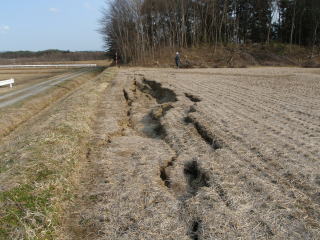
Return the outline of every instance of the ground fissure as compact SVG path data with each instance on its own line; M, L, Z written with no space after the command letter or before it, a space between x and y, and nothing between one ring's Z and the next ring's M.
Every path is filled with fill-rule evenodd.
M96 204L92 213L102 219L98 239L139 239L157 235L161 239L209 239L213 237L217 239L255 238L268 239L275 237L287 237L298 226L312 231L302 230L297 234L306 238L316 235L315 229L318 225L316 218L317 210L314 215L302 205L306 203L310 209L316 209L315 203L309 196L318 196L315 187L299 190L293 183L291 193L280 180L281 186L264 179L279 179L280 171L273 174L272 155L257 141L248 141L249 133L244 131L250 126L234 125L233 117L238 124L247 121L245 113L236 115L228 108L222 108L221 98L232 93L217 81L215 88L196 82L198 86L194 90L190 83L178 82L173 74L168 74L170 82L144 71L132 72L122 69L111 85L104 102L104 115L101 119L98 135L103 139L103 143L97 151L91 149L89 157L95 163L102 174L99 181L89 186L96 186L89 191ZM277 209L280 213L276 217L284 223L283 227L289 232L281 232L280 226L275 225L270 212L276 213ZM253 124L260 124L256 121L249 124L256 132L263 133L269 136L265 129L261 130ZM210 92L220 90L224 91L215 95ZM249 119L252 110L246 113ZM298 216L307 216L304 221ZM96 221L85 218L87 222ZM205 93L200 94L198 88ZM300 199L295 202L293 197ZM233 103L241 100L235 99Z

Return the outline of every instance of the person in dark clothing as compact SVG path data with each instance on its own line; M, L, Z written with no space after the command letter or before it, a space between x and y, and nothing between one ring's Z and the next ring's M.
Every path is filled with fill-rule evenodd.
M176 52L175 60L177 68L181 67L180 66L180 53L178 52Z

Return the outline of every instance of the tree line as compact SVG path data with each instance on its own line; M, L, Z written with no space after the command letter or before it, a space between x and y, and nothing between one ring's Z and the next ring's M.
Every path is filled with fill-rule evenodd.
M108 56L103 52L95 51L82 51L74 52L67 50L67 51L52 49L47 50L34 52L32 51L14 51L0 52L0 62L8 62L8 60L12 60L14 61L24 59L28 59L28 61L69 61L92 60L97 60L104 59Z
M105 40L106 49L121 56L123 62L135 61L140 62L147 55L153 55L165 46L174 49L196 47L205 44L212 46L231 43L235 44L264 43L268 44L272 41L289 44L317 47L320 43L320 0L315 0L109 0L103 15L101 31Z

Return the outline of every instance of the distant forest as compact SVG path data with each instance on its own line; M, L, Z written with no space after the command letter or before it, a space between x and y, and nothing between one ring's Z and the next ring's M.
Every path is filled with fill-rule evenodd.
M16 51L0 52L0 63L13 63L18 60L18 61L22 59L28 59L28 61L64 61L71 61L90 60L94 60L105 59L107 55L103 52L95 51L83 51L75 52L58 50L52 49L53 50L37 51L36 52L30 51ZM10 60L11 62L8 61Z
M139 61L147 55L153 54L165 46L175 49L201 46L205 44L211 46L231 44L235 45L257 43L267 44L274 42L317 48L320 44L320 0L110 0L104 14L101 31L105 39L106 48L113 53L117 52L124 62Z

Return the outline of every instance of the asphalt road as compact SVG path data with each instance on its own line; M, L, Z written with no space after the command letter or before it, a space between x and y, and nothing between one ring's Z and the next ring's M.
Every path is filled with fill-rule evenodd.
M0 108L6 107L16 103L23 100L27 98L38 94L44 91L65 81L73 79L88 72L90 70L86 69L82 69L76 72L57 76L56 76L40 83L34 84L34 85L17 90L14 90L8 93L0 95Z

